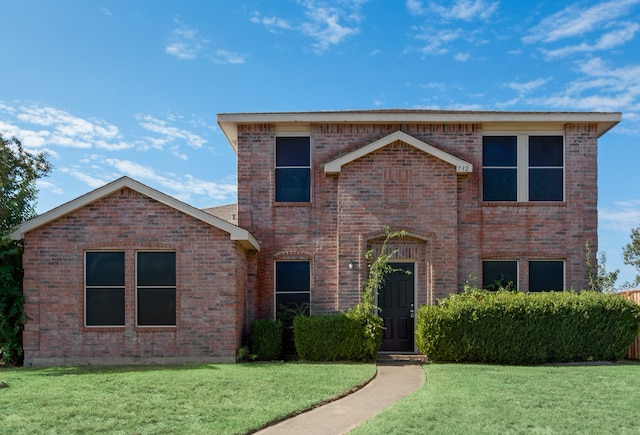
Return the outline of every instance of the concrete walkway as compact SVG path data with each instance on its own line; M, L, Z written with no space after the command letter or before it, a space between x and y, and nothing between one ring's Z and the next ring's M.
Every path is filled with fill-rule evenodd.
M364 387L352 394L330 403L304 413L257 432L257 434L329 434L333 435L346 433L395 402L415 391L424 384L424 373L419 363L410 362L377 362L377 376Z

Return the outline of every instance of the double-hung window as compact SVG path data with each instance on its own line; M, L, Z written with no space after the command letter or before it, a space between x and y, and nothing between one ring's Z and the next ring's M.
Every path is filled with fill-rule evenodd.
M288 311L292 312L309 314L310 292L310 261L277 261L275 264L275 293L276 317L281 318Z
M275 202L310 202L311 190L310 137L306 136L276 136L275 161Z
M125 322L125 252L85 252L85 326L124 326Z
M141 251L137 253L136 269L137 301L137 326L176 326L176 252Z
M483 201L516 201L520 202L557 201L564 201L564 140L562 135L489 135L483 137Z

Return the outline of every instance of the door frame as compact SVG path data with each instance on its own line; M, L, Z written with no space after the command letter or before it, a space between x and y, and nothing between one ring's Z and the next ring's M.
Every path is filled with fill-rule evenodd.
M413 328L413 350L408 352L417 353L417 348L415 338L416 326L418 290L418 261L415 259L407 259L393 258L387 263L393 267L393 264L404 263L409 263L413 264L413 297L414 315L412 324ZM379 313L378 309L379 305L379 295L376 291L376 297L375 301L376 305L376 311L378 315ZM400 352L390 351L381 351L381 353L406 353L407 351Z

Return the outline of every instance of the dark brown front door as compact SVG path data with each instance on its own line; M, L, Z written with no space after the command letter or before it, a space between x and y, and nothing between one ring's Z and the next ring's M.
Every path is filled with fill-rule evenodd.
M383 318L385 330L380 351L405 352L414 352L414 346L414 274L414 263L392 263L393 268L402 270L387 275L384 287L379 291L378 300L378 305L381 310L379 314Z

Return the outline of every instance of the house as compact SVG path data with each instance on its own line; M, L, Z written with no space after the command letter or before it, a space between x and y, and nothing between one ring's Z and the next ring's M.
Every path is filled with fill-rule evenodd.
M411 273L393 273L377 298L386 327L383 351L414 352L414 310L460 290L471 279L486 287L498 282L525 292L587 288L586 246L589 242L592 265L597 251L597 139L620 122L621 113L432 111L426 110L376 110L364 111L218 114L218 123L237 155L237 207L204 213L134 181L124 178L20 225L12 237L25 240L25 289L27 314L32 318L24 332L26 364L190 360L232 360L252 319L278 317L282 306L320 313L348 310L358 301L367 270L365 252L379 250L387 228L406 231L407 236L392 242L395 266Z

